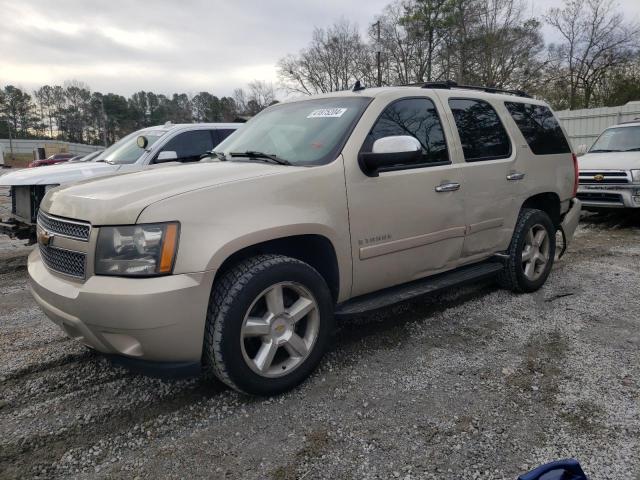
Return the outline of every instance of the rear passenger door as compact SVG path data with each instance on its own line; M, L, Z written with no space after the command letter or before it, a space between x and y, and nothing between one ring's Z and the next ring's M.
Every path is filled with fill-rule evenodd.
M460 148L455 152L461 162L464 182L461 192L464 200L467 230L461 256L461 263L468 263L508 247L519 209L516 199L519 195L519 184L523 178L519 169L515 145L502 117L509 114L500 103L470 96L462 96L457 92L443 94L452 128L459 139Z

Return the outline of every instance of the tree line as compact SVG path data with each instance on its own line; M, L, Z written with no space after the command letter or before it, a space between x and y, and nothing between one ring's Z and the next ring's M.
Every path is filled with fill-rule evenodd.
M275 101L274 86L266 82L258 81L250 82L247 89L237 88L232 97L219 97L207 92L201 92L194 95L175 93L169 96L148 91L139 91L128 97L112 93L92 92L89 86L74 79L61 85L45 85L30 93L10 84L0 89L0 138L49 138L81 143L109 145L131 132L138 129L171 121L175 123L208 122L232 122L240 117L254 115Z
M640 28L635 21L626 19L614 0L565 0L557 7L545 12L532 12L525 0L399 0L390 4L372 21L366 37L361 36L356 25L344 19L326 28L316 28L307 47L280 60L278 66L279 77L288 91L306 94L348 89L359 79L368 86L407 84L451 80L458 83L522 90L548 101L555 109L572 109L619 105L640 98ZM552 33L553 42L546 44L542 32L544 24Z

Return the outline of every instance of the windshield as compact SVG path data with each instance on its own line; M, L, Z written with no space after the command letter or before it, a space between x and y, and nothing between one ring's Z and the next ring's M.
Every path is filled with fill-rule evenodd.
M271 155L299 166L324 164L334 160L341 149L345 140L370 100L362 97L336 97L301 101L276 105L269 108L252 119L242 128L222 142L215 150L226 154L230 161L229 153L259 152Z
M158 139L166 133L164 130L151 130L147 131L137 131L123 138L104 151L98 158L93 161L105 161L114 164L131 164L136 162L145 150L141 148L137 145L137 139L140 135L144 135L148 140L147 149L153 145Z
M596 141L589 151L590 153L605 152L638 151L640 151L640 126L630 126L624 127L611 128L604 131Z

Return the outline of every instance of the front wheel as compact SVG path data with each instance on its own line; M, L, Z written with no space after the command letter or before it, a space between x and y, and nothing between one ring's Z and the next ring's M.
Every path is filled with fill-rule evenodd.
M504 269L499 278L500 284L504 287L516 292L532 292L539 289L545 282L549 275L555 258L556 243L555 228L549 216L541 210L524 208L520 213L508 251Z
M332 320L332 297L322 276L308 264L289 257L278 255L260 255L240 262L223 275L214 286L209 307L205 336L204 361L211 366L216 376L225 383L235 389L249 394L272 395L291 389L304 380L317 366L323 354L331 332Z

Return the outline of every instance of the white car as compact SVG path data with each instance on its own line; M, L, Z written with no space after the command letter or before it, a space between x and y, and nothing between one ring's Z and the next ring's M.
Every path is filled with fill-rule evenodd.
M640 121L636 120L606 128L587 153L579 158L579 189L577 195L585 209L596 210L603 208L640 208Z
M0 222L0 232L17 238L35 240L35 227L39 205L47 190L60 185L75 183L97 177L138 171L160 164L172 162L188 162L199 161L202 155L211 150L219 143L242 125L236 123L168 124L145 128L130 134L117 142L91 161L53 165L44 169L25 169L0 175L0 186L9 186L12 199L11 217Z

